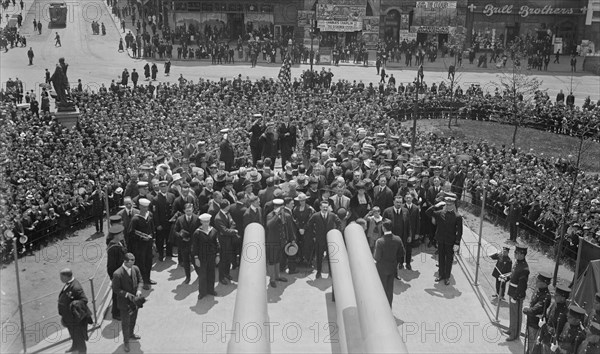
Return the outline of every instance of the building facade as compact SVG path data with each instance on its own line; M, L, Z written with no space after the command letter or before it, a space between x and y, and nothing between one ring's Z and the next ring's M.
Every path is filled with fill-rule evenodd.
M200 29L210 26L224 30L230 39L234 39L260 29L270 31L273 38L277 38L286 33L294 32L297 26L298 18L298 11L303 8L303 0L219 0L173 0L171 4L170 22L176 27L193 25Z
M271 30L273 38L292 33L298 39L304 39L307 44L313 37L324 46L359 40L374 46L379 40L401 41L405 40L450 42L457 33L463 35L467 46L476 38L484 37L495 43L505 44L516 36L527 35L534 38L549 35L553 38L554 43L564 53L570 53L584 40L600 44L600 0L449 0L427 1L405 0L171 0L154 0L169 4L169 22L174 26L193 25L202 27L208 25L225 29L232 39L259 28Z
M469 0L467 6L468 10L466 20L468 37L477 36L491 37L495 41L505 44L517 36L529 36L533 38L541 38L548 35L552 37L556 48L562 47L561 53L572 53L584 38L585 23L588 0L526 0L522 1L506 0Z

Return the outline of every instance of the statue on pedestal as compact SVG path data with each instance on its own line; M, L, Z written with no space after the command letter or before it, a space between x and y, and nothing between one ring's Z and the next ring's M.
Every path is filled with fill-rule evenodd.
M53 74L50 78L50 82L52 83L54 90L56 94L56 102L58 111L75 111L75 105L71 98L68 78L67 75L68 64L66 64L64 58L60 58L58 63Z

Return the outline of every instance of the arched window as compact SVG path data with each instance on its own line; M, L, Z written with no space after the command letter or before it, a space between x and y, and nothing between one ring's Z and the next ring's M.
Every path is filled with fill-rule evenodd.
M385 21L385 39L392 39L397 42L398 41L400 25L400 15L399 11L392 9L386 14Z

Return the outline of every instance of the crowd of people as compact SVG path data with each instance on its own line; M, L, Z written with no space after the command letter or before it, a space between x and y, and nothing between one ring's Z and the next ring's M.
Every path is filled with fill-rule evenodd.
M112 208L120 205L118 189L125 190L139 179L139 166L144 162L180 161L170 169L174 173L192 173L192 167L201 168L209 176L210 166L227 156L226 170L231 171L240 167L254 168L267 178L264 164L269 159L268 173L274 173L274 161L280 153L285 155L283 165L294 177L302 164L308 176L319 170L319 190L341 176L350 187L354 178L349 171L360 171L359 179L365 180L366 194L373 200L378 176L389 167L386 177L395 196L398 183L418 194L428 189L433 183L426 175L433 175L433 166L442 166L436 172L441 184L450 182L452 190L478 203L482 188L491 188L490 205L497 204L498 211L515 202L520 205L521 217L531 221L523 224L554 237L567 193L566 182L572 169L564 166L564 161L520 152L510 148L491 146L484 142L468 142L418 133L416 156L409 156L399 145L408 140L409 132L402 127L402 121L412 110L410 95L401 95L392 90L377 91L371 86L340 80L325 87L321 82L314 88L298 81L292 83L294 97L288 114L288 103L280 84L271 79L252 81L239 76L232 80L208 81L179 80L179 84L137 85L133 88L113 83L109 89L103 86L99 92L73 91L82 114L77 130L68 131L52 120L48 111L36 115L28 110L18 110L11 97L3 95L5 141L10 144L4 165L11 187L7 200L11 218L19 234L28 235L26 249L51 232L69 228L75 221L104 212L94 194L100 194L109 184ZM580 236L597 243L599 230L598 195L599 181L596 175L582 173L576 190L574 207L580 212L570 215L568 221L580 225ZM278 126L286 121L292 122L297 136L284 151ZM226 138L232 149L224 155L215 154L223 143L219 129L231 129ZM549 109L582 112L599 109L592 103L585 109L551 105ZM478 95L485 97L479 89L469 89L464 101L472 100ZM250 116L256 112L262 113L265 121L253 125ZM365 213L348 210L351 220L366 217ZM204 188L202 176L193 188L198 196ZM567 132L574 129L572 120L560 124ZM206 158L196 158L200 148L209 152ZM436 102L439 96L431 94L425 102ZM269 142L257 148L257 140L262 137ZM268 122L275 124L270 133L264 133ZM382 211L391 205L389 200L379 206ZM421 162L407 165L414 158ZM421 195L419 206L426 201ZM458 160L464 154L470 158ZM350 127L364 127L358 131Z

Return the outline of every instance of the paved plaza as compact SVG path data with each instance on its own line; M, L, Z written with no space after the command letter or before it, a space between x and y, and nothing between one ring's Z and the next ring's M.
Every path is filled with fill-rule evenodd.
M507 325L508 306L501 306L500 323L494 323L495 307L489 301L489 294L472 284L474 269L467 249L477 242L476 234L465 227L465 242L461 248L462 259L454 264L451 284L435 283L437 257L433 254L434 248L421 248L413 254L413 270L402 270L395 284L392 310L400 333L410 353L523 353L522 341L506 342L501 330ZM40 90L39 85L44 82L44 69L52 71L59 58L64 57L69 65L68 77L72 86L81 78L84 88L96 91L102 84L109 88L111 80L118 80L124 68L141 72L148 60L131 58L128 52L118 52L118 44L122 34L104 1L70 1L73 10L64 29L45 29L41 35L33 31L32 21L51 0L27 0L21 33L27 37L27 48L14 48L0 54L0 75L2 82L17 77L23 81L25 90ZM232 337L233 315L237 292L237 283L216 286L217 295L198 300L196 274L189 285L182 284L185 272L172 261L154 263L152 278L159 283L143 294L149 298L138 318L138 333L142 338L131 345L132 352L159 353L225 353ZM289 283L280 283L278 288L268 288L268 309L271 332L269 336L273 353L309 352L314 353L340 353L335 305L332 301L332 282L331 278L315 279L315 272L301 267L299 274L288 275ZM170 77L163 74L162 61L156 61L159 67L158 82L176 82L180 75L189 80L231 78L241 75L252 80L264 77L276 79L281 65L261 63L255 68L244 62L228 65L211 65L209 61L173 61ZM574 93L577 106L589 95L593 101L600 99L600 81L598 76L579 72L572 75L561 66L562 70L539 73L544 87L552 98L561 90ZM101 326L90 334L88 353L122 353L123 345L119 322L111 319L109 311ZM500 71L491 66L485 70L474 68L458 69L457 77L462 88L475 83L492 92ZM334 82L339 79L378 83L379 79L374 66L367 68L351 64L336 66L318 65L334 73ZM14 310L15 303L14 263L1 270L2 310ZM27 273L27 277L36 277L40 287L48 286L46 293L60 289L57 270L69 264L49 264L45 273ZM29 351L41 351L47 353L63 353L70 345L70 341L60 342L68 336L65 329L50 340L43 340ZM447 79L446 62L440 59L437 63L425 65L425 81L438 83ZM387 74L393 74L398 82L412 82L416 74L416 69L391 64ZM91 18L106 25L107 36L92 35ZM69 241L81 244L90 241L90 228L77 234ZM11 340L2 335L1 352L13 352L19 345L4 346ZM292 77L298 77L311 66L305 64L292 67ZM33 47L35 58L32 66L27 66L27 49ZM56 31L61 35L62 47L53 45ZM93 239L94 243L102 246L103 240ZM233 271L233 278L237 280L238 271ZM102 263L95 265L102 269L106 266ZM54 304L49 313L55 314ZM489 255L491 247L484 247Z

